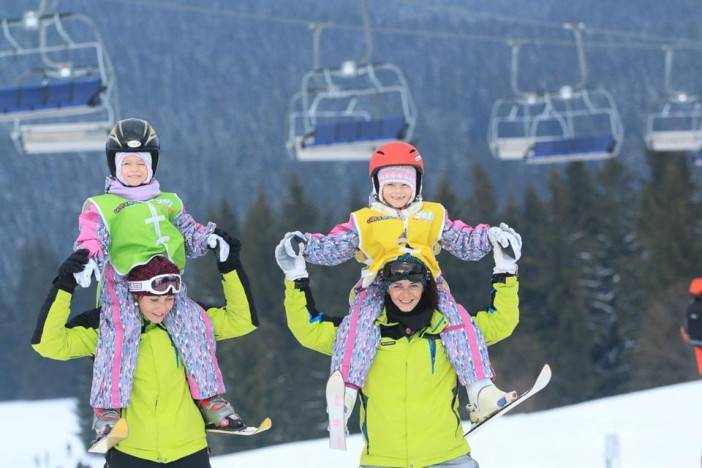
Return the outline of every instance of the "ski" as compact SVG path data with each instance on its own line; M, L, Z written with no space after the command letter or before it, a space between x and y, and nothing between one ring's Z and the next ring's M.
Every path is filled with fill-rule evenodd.
M330 440L330 448L340 450L346 450L346 428L344 412L345 384L341 372L337 371L330 376L327 382L326 389L326 396L328 419L329 423L328 428Z
M272 422L270 418L266 417L258 426L246 426L242 428L235 429L233 428L214 426L207 426L206 431L210 433L225 434L231 435L250 436L255 435L268 430L272 427Z
M108 434L92 443L88 450L89 453L105 454L118 443L127 438L128 434L128 428L126 420L121 417L115 424L112 429Z
M479 429L483 427L488 423L505 414L512 410L547 386L549 383L552 375L550 367L547 363L542 368L533 385L530 389L520 395L513 401L494 413L492 415L476 424L473 424L469 430L463 436L473 435Z

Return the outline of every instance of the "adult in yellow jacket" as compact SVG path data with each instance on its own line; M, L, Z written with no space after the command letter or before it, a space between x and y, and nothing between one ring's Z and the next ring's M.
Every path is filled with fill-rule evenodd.
M172 308L175 300L173 295L145 295L136 299L143 317L143 325L130 404L121 412L128 425L128 437L116 445L106 456L109 468L137 468L157 466L176 466L180 468L206 468L210 466L203 418L190 393L183 364L176 352L170 337L161 323ZM41 355L50 359L65 360L94 355L98 338L99 308L88 311L69 319L72 294L76 286L73 274L81 269L88 260L87 251L78 251L70 256L61 266L57 277L40 314L32 340L32 346ZM203 308L207 315L216 340L230 339L247 334L256 329L258 322L247 279L238 258L239 242L228 237L231 243L228 258L218 263L226 304L222 307ZM180 285L169 281L169 275L161 275L160 282L149 280L142 282L149 288L177 289Z
M447 320L436 308L437 295L435 282L426 266L418 259L407 254L385 265L381 271L386 289L384 310L376 322L381 330L381 340L366 382L360 390L361 407L360 428L365 442L360 461L362 466L405 467L431 467L477 468L478 464L470 455L470 448L464 437L458 411L459 407L457 376L447 357L440 335L448 326ZM289 328L303 346L331 356L339 318L326 316L316 309L309 283L304 257L290 256L281 243L276 250L276 260L286 276L284 304ZM513 246L515 258L504 255L499 245L494 246L496 266L493 271L491 304L474 317L489 346L511 335L519 320L518 284L516 262L520 255L521 241Z

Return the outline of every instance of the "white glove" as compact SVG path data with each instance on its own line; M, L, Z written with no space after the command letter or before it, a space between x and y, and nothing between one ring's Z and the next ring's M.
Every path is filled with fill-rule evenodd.
M488 231L488 237L493 247L493 254L495 262L495 266L493 270L494 274L504 273L517 274L517 261L521 258L522 241L521 237L514 229L509 227L506 223L501 223L499 227L491 227Z
M297 255L289 255L287 252L287 234L276 247L275 252L276 261L288 280L294 280L304 278L308 278L308 273L306 269L306 263L304 257L301 252Z
M88 263L87 263L82 271L77 273L73 273L73 275L78 285L79 285L83 288L88 288L91 283L91 278L94 273L96 280L98 283L101 281L101 277L99 269L97 264L94 259L89 259Z
M302 254L304 251L304 247L307 243L307 240L301 231L295 231L293 232L287 232L285 235L283 240L285 244L285 252L291 257L295 257Z
M218 247L218 258L219 262L224 262L228 258L229 254L230 247L228 243L220 236L214 233L207 236L207 244L210 248L214 249Z

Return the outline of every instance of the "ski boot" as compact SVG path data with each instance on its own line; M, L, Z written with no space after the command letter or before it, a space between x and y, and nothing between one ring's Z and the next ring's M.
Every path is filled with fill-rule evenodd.
M119 410L106 408L94 408L94 413L93 428L96 433L96 437L89 447L88 452L93 453L100 453L104 454L118 443L126 438L128 434L126 419L121 418Z
M246 426L234 409L231 404L220 395L217 395L213 397L197 401L198 406L206 424L206 430L214 430L228 432L235 432L244 429ZM221 424L224 420L228 420L228 425L222 426Z
M516 399L517 395L517 391L505 392L496 387L492 381L486 379L475 382L467 387L468 397L469 402L466 406L469 413L469 418L472 424L476 424L491 416L491 415Z

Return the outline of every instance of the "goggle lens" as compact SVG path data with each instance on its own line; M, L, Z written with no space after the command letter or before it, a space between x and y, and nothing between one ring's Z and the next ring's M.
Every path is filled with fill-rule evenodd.
M154 278L151 283L151 287L153 291L164 294L168 292L170 288L174 293L179 292L181 283L180 275L168 275L170 276L165 276Z

